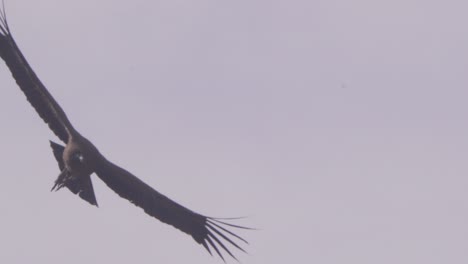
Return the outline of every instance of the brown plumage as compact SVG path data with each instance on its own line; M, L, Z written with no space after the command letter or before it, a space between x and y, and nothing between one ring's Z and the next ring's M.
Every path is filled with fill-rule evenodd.
M63 187L67 187L72 192L91 204L98 206L90 177L93 172L110 188L120 196L128 200L145 211L149 215L190 235L198 243L204 246L211 255L211 248L223 259L222 249L235 259L234 255L225 244L229 244L240 250L245 251L238 245L240 241L247 244L247 241L226 228L246 228L220 221L219 219L207 217L190 210L169 199L127 171L107 160L92 143L75 130L64 112L33 71L18 47L10 31L3 8L0 12L0 56L6 63L18 85L36 111L58 138L67 145L63 146L51 141L52 150L61 172L52 189L58 190Z

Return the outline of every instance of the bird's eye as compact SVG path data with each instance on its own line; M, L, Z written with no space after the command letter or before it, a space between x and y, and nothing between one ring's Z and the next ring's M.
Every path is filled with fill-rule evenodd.
M73 152L72 159L80 162L81 163L82 163L84 158L81 152L75 152L74 154Z

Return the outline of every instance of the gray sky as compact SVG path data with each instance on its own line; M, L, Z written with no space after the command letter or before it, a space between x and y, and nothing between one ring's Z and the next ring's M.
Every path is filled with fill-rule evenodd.
M315 1L237 0L116 1L7 0L7 11L11 28L20 47L36 72L62 106L79 131L95 143L109 159L127 169L164 194L198 212L214 216L248 216L236 223L257 227L262 230L240 233L251 242L248 255L237 253L242 263L319 263L324 264L467 263L468 259L468 103L468 5L466 1L394 0ZM188 236L144 214L142 210L120 198L97 179L93 178L100 209L93 208L66 190L49 192L59 171L48 145L48 139L57 140L27 102L2 62L0 69L0 117L2 121L1 156L3 169L0 196L0 262L5 263L133 263L222 263L218 258L212 258Z

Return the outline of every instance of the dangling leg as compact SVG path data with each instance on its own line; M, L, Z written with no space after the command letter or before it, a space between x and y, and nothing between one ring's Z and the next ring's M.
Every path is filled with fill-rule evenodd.
M51 191L57 191L66 186L67 181L71 179L71 176L67 169L66 168L62 170L55 182L54 186L52 187Z

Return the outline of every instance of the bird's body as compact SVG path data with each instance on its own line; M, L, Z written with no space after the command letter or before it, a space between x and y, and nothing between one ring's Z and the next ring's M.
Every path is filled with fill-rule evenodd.
M96 172L96 168L105 161L104 157L93 144L78 133L76 132L68 137L68 141L65 147L60 146L57 143L51 142L54 154L59 164L59 167L61 171L52 189L61 189L62 187L66 187L79 196L93 205L98 205L95 196L93 186L90 178L92 174Z
M228 230L227 227L244 228L196 213L180 205L158 192L126 170L107 160L89 140L84 137L74 128L63 110L44 86L31 68L12 37L6 18L4 10L0 10L0 56L6 63L18 85L36 111L54 133L66 146L61 145L50 141L54 156L59 166L60 173L52 189L58 190L65 186L72 192L93 205L98 206L91 179L91 175L95 173L105 184L120 196L128 200L137 206L142 208L147 214L188 234L198 243L202 245L211 253L210 249L214 249L219 256L224 259L220 249L222 249L234 258L234 256L225 244L227 242L238 249L244 251L234 240L238 240L247 243L244 239Z

